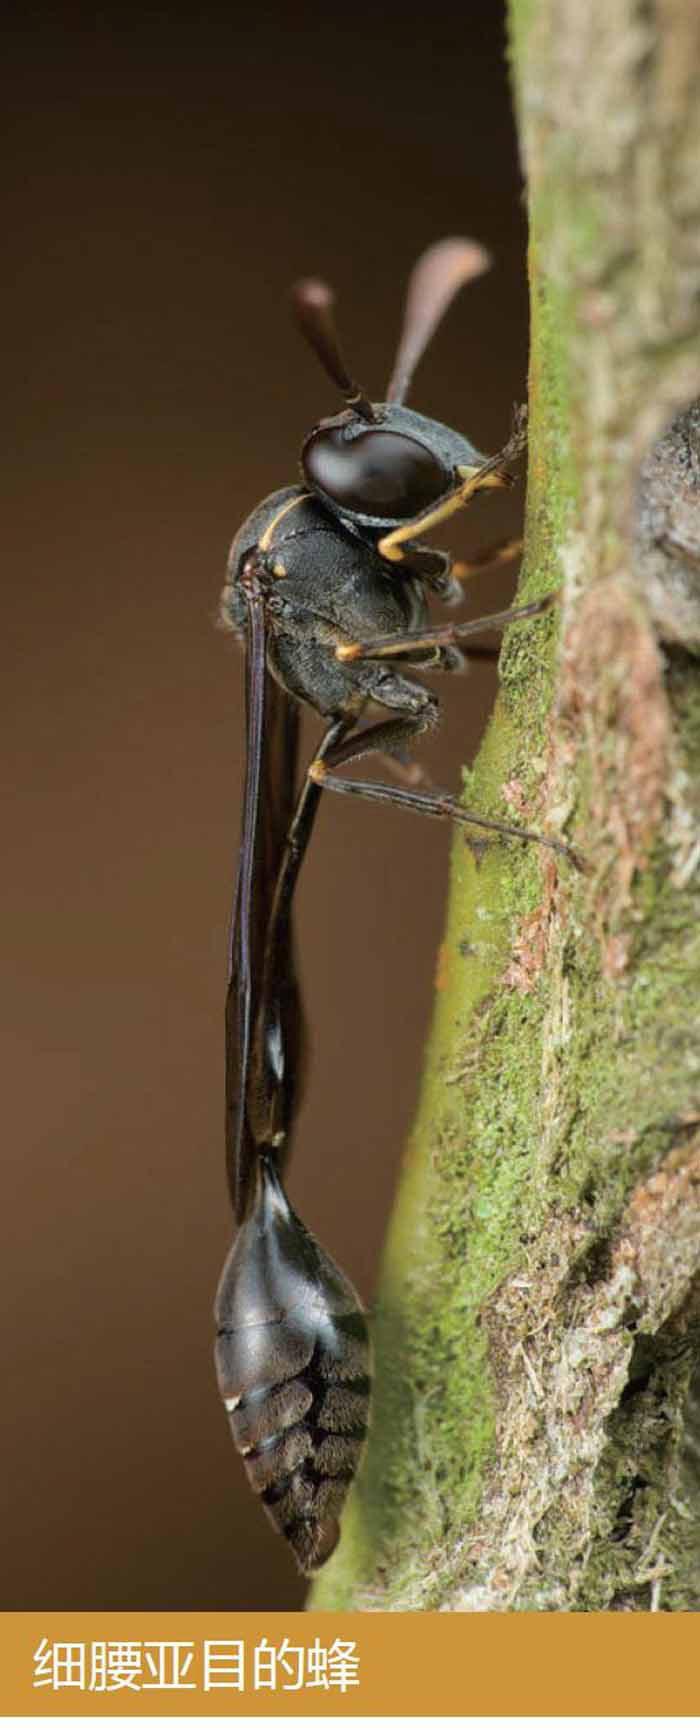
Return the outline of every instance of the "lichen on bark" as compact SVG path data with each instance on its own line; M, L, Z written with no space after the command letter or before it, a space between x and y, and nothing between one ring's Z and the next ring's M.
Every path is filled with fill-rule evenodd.
M476 766L464 779L469 806L565 834L587 857L584 875L537 847L454 843L447 929L422 1094L387 1244L375 1315L376 1395L371 1441L338 1552L313 1591L313 1607L380 1609L700 1609L700 1131L698 1009L700 966L700 680L700 412L700 104L700 16L680 0L510 0L513 76L529 202L531 304L530 445L522 599L563 586L559 613L511 630L502 657L500 697Z

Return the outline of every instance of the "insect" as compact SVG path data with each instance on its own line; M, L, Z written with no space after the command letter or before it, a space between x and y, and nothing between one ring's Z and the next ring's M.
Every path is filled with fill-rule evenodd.
M465 810L455 797L409 782L405 748L439 721L438 700L409 672L414 668L451 671L463 664L458 645L475 633L541 612L552 598L471 622L430 626L427 593L451 604L463 594L459 579L470 570L421 540L481 490L509 484L507 463L523 439L519 431L495 458L484 458L461 434L404 406L414 368L456 291L487 268L487 254L471 240L444 240L427 250L411 273L396 363L384 402L371 402L347 371L334 324L332 292L321 282L306 279L293 290L296 319L347 406L314 427L301 448L301 482L273 493L256 508L234 538L222 600L222 619L246 644L247 751L240 861L232 922L226 1020L226 1126L228 1181L239 1231L221 1277L216 1303L218 1380L233 1434L252 1486L306 1573L325 1563L338 1538L340 1512L366 1436L370 1389L370 1354L366 1318L355 1290L298 1219L284 1192L283 1173L303 1064L303 1020L294 956L291 903L323 789L392 804L568 851L557 841ZM299 704L308 703L326 722L320 746L297 787ZM405 784L345 778L339 770L371 752L387 758ZM384 714L363 728L362 717L374 705Z

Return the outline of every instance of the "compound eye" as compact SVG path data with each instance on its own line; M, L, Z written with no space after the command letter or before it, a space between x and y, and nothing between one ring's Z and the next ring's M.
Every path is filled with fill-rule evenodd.
M423 445L406 436L370 427L348 438L343 427L324 429L312 436L303 453L303 469L309 484L343 509L368 516L388 519L409 518L422 512L448 489L452 477Z

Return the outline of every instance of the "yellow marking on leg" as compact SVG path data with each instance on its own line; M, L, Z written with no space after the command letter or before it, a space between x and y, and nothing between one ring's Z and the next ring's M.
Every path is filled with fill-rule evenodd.
M462 484L454 491L421 517L412 520L393 530L378 542L379 555L391 562L400 562L404 556L402 549L403 543L413 540L449 518L464 506L477 491L487 487L506 487L509 483L502 470L495 468L460 466L456 470L462 478Z
M274 532L281 520L293 509L312 496L310 493L303 493L290 500L281 508L268 525L260 539L259 544L260 550L266 552L270 549Z
M482 487L508 488L512 483L512 477L508 477L502 468L488 469L484 466L480 468L474 468L470 466L458 465L457 471L463 479L465 489L463 495L465 500Z
M322 758L316 758L310 765L308 771L308 778L317 784L322 783L327 775L326 766Z
M457 581L462 582L489 567L494 567L511 560L518 556L523 551L523 538L519 537L502 543L498 546L487 550L468 561L456 561L451 565L449 575Z

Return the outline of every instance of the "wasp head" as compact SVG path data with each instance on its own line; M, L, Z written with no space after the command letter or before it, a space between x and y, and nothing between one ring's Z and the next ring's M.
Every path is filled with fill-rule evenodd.
M476 467L485 460L464 437L441 423L393 402L373 405L374 417L372 424L351 410L319 423L302 446L301 464L304 481L330 510L361 525L383 531L422 514L460 483L460 469Z
M417 262L409 280L403 328L386 402L372 403L347 371L333 316L334 299L331 290L319 279L307 279L294 286L293 299L297 320L329 376L344 395L347 406L343 413L319 422L303 445L301 460L303 480L332 512L357 524L382 531L424 513L461 482L462 470L477 467L484 459L465 438L448 427L404 407L404 400L417 362L457 289L487 268L489 256L474 241L444 240L428 249Z

